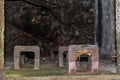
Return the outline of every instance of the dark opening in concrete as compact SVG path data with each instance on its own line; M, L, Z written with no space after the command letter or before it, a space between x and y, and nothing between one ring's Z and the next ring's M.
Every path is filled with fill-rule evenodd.
M20 65L21 69L25 69L23 68L29 69L33 69L34 67L35 53L33 52L21 52L20 55L20 62L21 64Z

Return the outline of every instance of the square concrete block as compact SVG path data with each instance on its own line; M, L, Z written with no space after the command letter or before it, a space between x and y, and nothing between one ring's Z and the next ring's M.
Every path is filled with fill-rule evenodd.
M35 56L34 61L34 69L39 69L40 63L40 50L39 46L15 46L14 51L14 69L20 69L20 58L21 60L20 55L21 57L20 53L24 51L25 52L34 52ZM24 63L24 60L21 62ZM22 55L22 57L23 57L23 56Z
M58 50L59 60L59 67L63 67L64 66L63 63L63 55L64 51L68 51L68 47L66 46L60 46Z

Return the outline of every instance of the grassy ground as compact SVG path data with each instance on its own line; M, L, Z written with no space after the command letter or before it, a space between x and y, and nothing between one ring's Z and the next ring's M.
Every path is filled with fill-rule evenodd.
M65 69L63 68L61 69L57 67L53 67L55 68L44 69L36 70L6 70L4 73L4 77L8 78L6 79L9 80L120 80L120 75L118 74L104 74L90 75L69 75L65 74Z
M21 70L5 70L3 74L5 78L6 76L8 79L6 80L120 80L120 75L118 74L105 74L89 75L70 75L66 74L66 70L65 66L64 68L61 68L56 65L51 63L52 64L47 64L41 65L39 70L32 70L30 66L29 67L27 66L26 68L26 65L22 67L25 67Z
M44 77L42 76L62 76L69 75L66 73L67 71L66 67L61 67L63 68L58 67L56 64L50 63L52 64L45 64L41 65L39 70L33 70L33 65L26 65L22 66L20 70L16 70L10 69L4 71L4 76L7 77L27 77L36 76L36 77L40 76ZM84 68L83 66L78 69L81 71L83 71L87 68Z
M8 77L7 80L120 80L120 75L116 74L100 74L98 75L73 75L59 76L45 76L39 77L41 76L35 77L20 77L14 78L16 77L12 78L14 77Z
M66 74L65 73L66 68L65 70L65 68L61 68L54 64L43 64L45 65L41 65L39 70L34 70L30 68L26 67L28 66L24 66L25 68L20 69L22 70L15 70L9 69L11 70L5 70L4 72L4 76L7 77L23 77L36 76L54 76L52 75L58 76Z

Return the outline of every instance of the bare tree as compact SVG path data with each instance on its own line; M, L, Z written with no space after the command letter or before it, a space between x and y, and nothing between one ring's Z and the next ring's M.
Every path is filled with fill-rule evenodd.
M70 19L73 19L77 13L77 9L78 10L81 8L80 5L81 7L80 0L72 0L74 1L70 0L69 1L67 0L62 1L64 0L62 0L58 2L55 3L53 0L53 2L50 0L22 0L28 3L37 7L41 7L45 8L45 9L50 11L51 13L55 18L57 20L63 25L69 25L74 24L74 21ZM68 15L64 18L66 18L64 22L62 19L60 18L62 18L60 13L59 14L57 10L60 10L60 12L62 11L64 15ZM64 12L65 10L65 14Z

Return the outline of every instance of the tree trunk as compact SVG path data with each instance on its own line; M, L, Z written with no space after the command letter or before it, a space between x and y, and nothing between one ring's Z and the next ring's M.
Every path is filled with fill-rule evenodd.
M99 5L98 3L99 7L98 9L99 13L98 16L99 14L98 20L99 18L98 34L99 38L98 36L98 39L100 50L100 58L106 59L110 59L113 57L111 56L115 50L115 32L114 17L114 0L99 0Z

